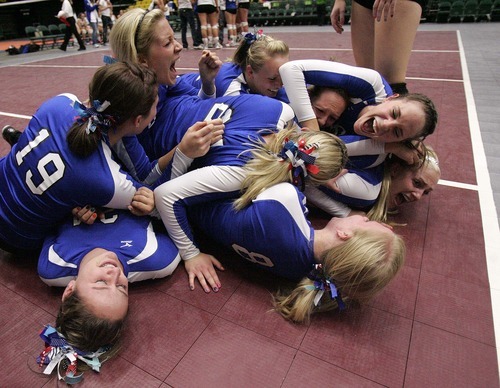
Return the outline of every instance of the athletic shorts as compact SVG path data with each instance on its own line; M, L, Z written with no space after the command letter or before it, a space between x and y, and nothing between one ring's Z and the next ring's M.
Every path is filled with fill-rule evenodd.
M231 14L236 15L237 11L237 9L226 9L225 12L227 12Z
M200 5L198 6L197 7L197 13L200 13L211 14L215 12L217 12L217 8L213 5Z
M250 2L242 2L244 3L239 3L238 6L238 8L249 9L250 7Z
M356 2L360 5L368 9L372 10L375 0L353 0ZM421 6L422 10L424 10L427 4L428 0L407 0L409 1L413 1L417 3ZM396 7L396 13L397 11L397 5Z

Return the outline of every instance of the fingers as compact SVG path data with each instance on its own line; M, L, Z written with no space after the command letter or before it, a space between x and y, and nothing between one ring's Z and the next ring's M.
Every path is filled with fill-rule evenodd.
M132 214L140 216L150 214L154 209L155 204L154 199L154 194L152 190L146 187L140 187L136 192L133 197L130 206L128 207Z
M202 53L199 63L200 67L201 65L205 65L209 68L212 69L216 69L222 65L222 62L216 54L208 50L204 50Z
M72 212L73 216L82 222L89 225L93 224L96 219L97 219L98 215L95 208L90 206L91 205L88 205L84 207L77 207L73 209L72 208Z
M191 259L185 261L185 267L189 277L189 286L192 291L194 288L195 279L197 279L205 292L210 293L211 291L218 292L221 287L220 281L215 270L214 265L218 268L223 270L223 268L219 261L210 255L200 253L199 255Z

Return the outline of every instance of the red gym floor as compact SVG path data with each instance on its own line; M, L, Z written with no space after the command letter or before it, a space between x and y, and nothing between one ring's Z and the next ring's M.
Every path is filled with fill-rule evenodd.
M100 374L86 372L83 386L160 387L440 387L498 387L499 379L490 287L473 147L467 101L467 78L462 71L459 35L453 31L435 32L419 30L408 72L410 91L425 93L435 101L441 117L437 130L428 140L438 153L442 172L442 184L420 202L405 206L394 221L407 225L396 229L407 241L408 253L405 267L394 282L368 305L359 309L315 315L309 325L293 325L271 311L271 295L283 282L249 268L233 256L212 247L212 252L223 261L227 270L219 275L223 285L220 292L207 295L199 288L189 292L184 268L178 268L170 278L133 284L130 291L130 312L122 350L118 357L104 364ZM36 275L36 258L19 257L0 251L0 341L2 345L0 386L9 387L55 386L55 382L40 375L34 360L43 348L37 332L46 324L54 322L62 291L45 286ZM85 100L88 81L108 50L91 50L81 54L74 49L45 60L31 59L25 64L0 67L1 96L0 124L24 128L30 116L44 100L59 93L70 92ZM310 58L331 59L353 64L349 32L338 37L328 27L314 32L299 32L299 26L290 33L277 32L270 35L289 42L292 59ZM190 50L183 53L179 67L186 71L195 69L199 52ZM0 139L0 156L10 151L8 145ZM233 51L224 49L217 52L222 59L229 57Z

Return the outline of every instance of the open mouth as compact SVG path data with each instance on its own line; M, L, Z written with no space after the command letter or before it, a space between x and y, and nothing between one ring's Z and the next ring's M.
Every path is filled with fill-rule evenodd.
M408 195L401 193L397 195L394 201L396 206L399 206L404 203L408 202L412 202L412 200Z

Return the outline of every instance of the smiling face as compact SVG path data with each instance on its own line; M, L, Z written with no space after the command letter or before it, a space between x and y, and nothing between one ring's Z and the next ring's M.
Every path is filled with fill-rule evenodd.
M278 91L283 85L279 72L279 67L289 60L288 56L275 55L274 57L269 58L259 70L255 70L248 64L246 69L245 78L252 93L259 94L273 98L277 96Z
M160 84L168 85L171 86L175 84L177 75L176 64L180 57L180 53L182 50L182 45L175 40L173 31L170 25L166 19L162 18L156 24L154 28L155 31L154 36L148 50L146 57L142 59L144 63L155 71Z
M333 127L334 124L338 119L347 107L347 101L339 94L332 90L325 89L317 96L311 99L311 104L321 130L326 130Z
M66 290L63 299L65 298L66 292L72 292L71 289L77 289L80 296L86 306L92 313L101 318L113 320L120 320L124 318L128 309L128 281L123 271L123 267L115 253L100 248L96 248L85 255L80 264L77 278L71 281Z
M437 184L440 177L440 173L438 169L433 167L432 162L426 162L421 168L415 171L397 164L391 165L391 184L387 201L389 209L392 209L406 203L420 200L423 196L429 194Z
M426 119L422 104L415 101L409 101L403 98L398 98L390 97L380 104L367 106L361 112L354 124L354 130L356 134L366 136L382 142L397 142L409 139L415 139L420 136L425 124Z

